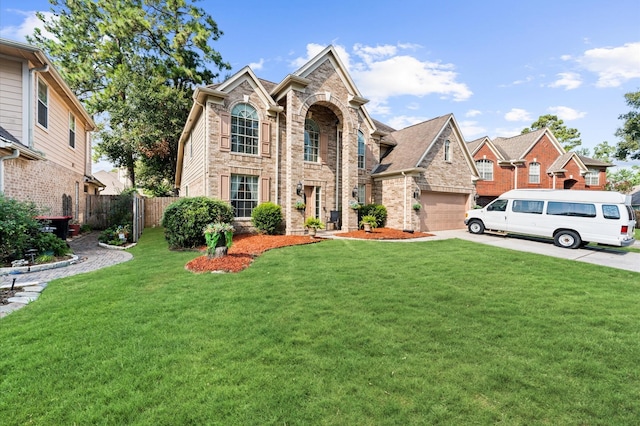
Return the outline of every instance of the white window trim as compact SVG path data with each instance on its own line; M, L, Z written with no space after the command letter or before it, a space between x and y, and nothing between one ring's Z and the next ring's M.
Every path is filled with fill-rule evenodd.
M76 119L75 115L71 112L69 112L69 127L68 144L69 148L74 149L76 149L77 139L77 130ZM71 132L73 132L73 147L71 144Z
M529 164L529 183L532 184L541 184L541 180L540 163L536 162L533 162ZM537 168L537 174L533 174L534 168L531 166L536 166ZM533 177L537 177L537 181L533 181L532 179Z
M49 119L49 88L48 84L43 81L39 76L37 79L36 98L36 102L35 121L37 125L44 129L48 129ZM46 118L45 116L46 125L40 124L39 106L41 102L46 109ZM43 85L46 90L46 103L40 100L40 85Z

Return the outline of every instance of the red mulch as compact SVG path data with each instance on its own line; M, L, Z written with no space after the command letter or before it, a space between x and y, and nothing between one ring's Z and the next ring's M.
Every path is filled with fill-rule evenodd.
M233 272L238 272L249 266L254 258L268 250L281 247L315 243L323 240L319 238L312 238L308 236L294 236L251 234L239 234L233 236L233 243L226 256L218 258L210 258L205 255L197 258L187 263L186 269L195 273L216 271ZM337 234L342 237L379 240L386 239L404 239L425 237L432 235L418 232L410 233L388 228L377 228L368 234L362 230Z

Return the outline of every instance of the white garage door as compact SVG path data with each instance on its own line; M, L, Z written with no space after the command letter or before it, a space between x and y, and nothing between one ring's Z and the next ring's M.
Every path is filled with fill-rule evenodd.
M420 221L421 231L435 231L465 228L464 220L469 194L450 193L423 191L421 195L421 203L423 207L420 213Z

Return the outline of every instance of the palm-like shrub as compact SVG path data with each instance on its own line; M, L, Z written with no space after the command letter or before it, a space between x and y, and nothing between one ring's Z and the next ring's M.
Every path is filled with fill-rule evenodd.
M387 211L386 207L380 204L367 204L362 207L360 211L362 216L373 216L376 218L377 226L379 227L383 227L386 225L387 215Z

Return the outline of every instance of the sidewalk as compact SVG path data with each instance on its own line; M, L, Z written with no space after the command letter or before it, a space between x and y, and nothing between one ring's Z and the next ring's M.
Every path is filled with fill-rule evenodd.
M84 234L69 241L69 245L78 259L76 263L67 266L39 271L4 275L0 276L0 287L9 289L15 278L15 287L23 290L14 298L10 299L11 303L4 305L0 305L0 318L15 310L19 309L28 303L38 298L40 293L46 288L48 282L52 280L89 272L124 262L134 258L129 252L104 248L98 245L99 232Z

